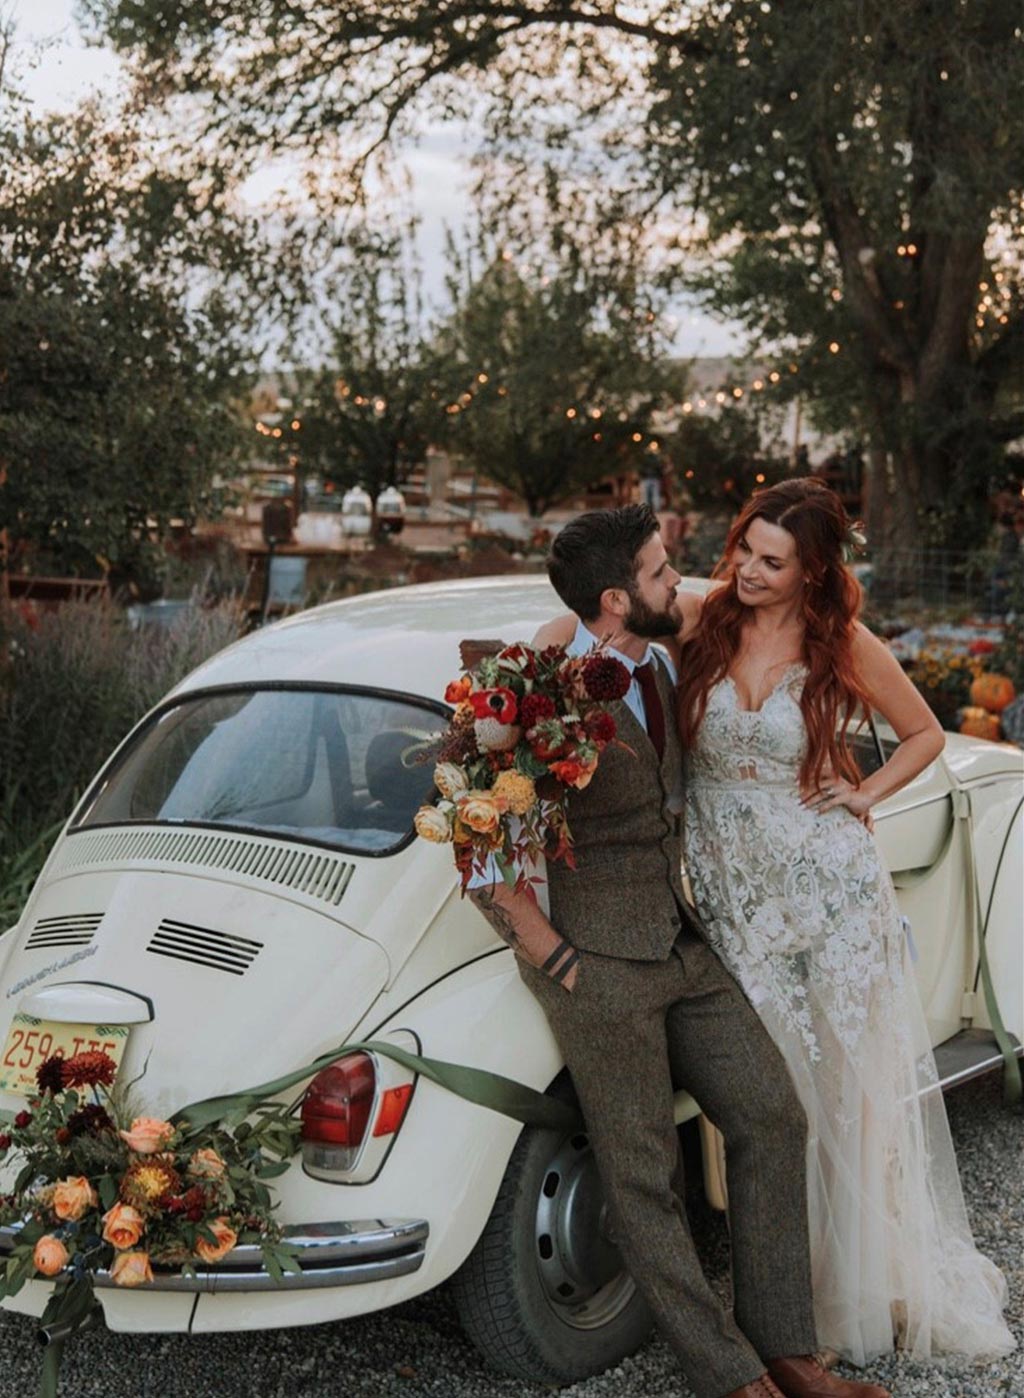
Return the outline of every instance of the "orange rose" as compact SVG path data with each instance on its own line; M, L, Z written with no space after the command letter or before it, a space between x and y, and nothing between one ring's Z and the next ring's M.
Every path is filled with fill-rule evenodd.
M583 772L583 764L574 758L551 762L549 769L551 774L564 784L574 786Z
M69 1260L69 1254L63 1243L53 1235L45 1235L36 1242L33 1254L33 1260L36 1270L46 1277L55 1276L65 1268Z
M419 837L434 843L446 843L452 839L452 828L447 815L443 811L431 806L426 806L419 809L414 818L414 827Z
M110 1275L115 1284L120 1286L131 1287L154 1281L148 1253L141 1251L128 1251L121 1253L115 1258L110 1270Z
M491 791L472 793L458 802L458 815L461 822L470 829L481 834L490 834L497 830L501 815L507 807L507 803L495 797Z
M202 1261L213 1264L219 1261L236 1245L238 1235L230 1226L225 1217L219 1217L206 1225L208 1229L214 1235L217 1241L214 1245L201 1237L196 1240L195 1253Z
M549 770L558 780L576 789L583 789L589 784L597 767L597 759L585 760L570 758L564 760L551 763Z
M588 786L597 768L597 758L579 764L581 769L579 774L571 784L576 789L583 789Z
M97 1207L99 1201L96 1193L85 1176L70 1177L57 1182L54 1188L51 1204L53 1211L60 1220L71 1221L78 1221L88 1209Z
M173 1135L175 1129L169 1122L150 1117L138 1117L133 1120L129 1131L121 1130L119 1133L131 1150L139 1154L152 1154L162 1149Z
M145 1222L141 1213L131 1205L116 1203L103 1217L103 1239L119 1250L133 1248L142 1236L145 1228Z
M445 691L445 700L450 704L459 704L465 702L472 691L472 681L468 676L464 676L459 679L449 682Z
M226 1164L216 1151L211 1148L202 1148L195 1151L190 1158L187 1168L187 1172L190 1176L209 1179L216 1179L222 1177L226 1171Z

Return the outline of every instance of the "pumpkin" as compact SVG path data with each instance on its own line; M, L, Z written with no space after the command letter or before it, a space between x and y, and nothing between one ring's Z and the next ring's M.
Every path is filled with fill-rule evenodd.
M962 712L962 719L959 730L961 734L996 741L1000 735L1000 724L998 716L981 707L965 707Z
M974 680L971 686L970 695L972 705L981 707L994 714L1000 713L1015 697L1014 685L1008 676L994 673L983 673Z

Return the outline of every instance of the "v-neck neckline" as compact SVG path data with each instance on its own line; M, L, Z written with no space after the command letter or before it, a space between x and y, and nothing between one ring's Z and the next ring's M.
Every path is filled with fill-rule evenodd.
M752 715L761 714L771 699L783 686L787 681L792 671L797 668L804 668L804 661L793 661L788 663L777 681L767 693L759 706L755 708L746 707L740 701L740 693L735 680L731 675L726 674L723 680L731 686L736 702L736 710L741 713Z

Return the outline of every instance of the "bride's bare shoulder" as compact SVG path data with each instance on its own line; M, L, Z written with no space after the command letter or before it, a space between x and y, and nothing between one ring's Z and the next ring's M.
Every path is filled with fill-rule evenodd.
M552 645L568 645L572 640L575 634L577 625L577 618L572 612L566 612L543 624L534 635L531 644L539 649Z

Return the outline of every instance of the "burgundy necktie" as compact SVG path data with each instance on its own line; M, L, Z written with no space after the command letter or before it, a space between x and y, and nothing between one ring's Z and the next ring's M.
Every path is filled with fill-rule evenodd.
M660 759L664 757L665 743L665 717L655 675L655 662L650 661L636 667L633 672L633 676L639 685L643 699L648 734Z

